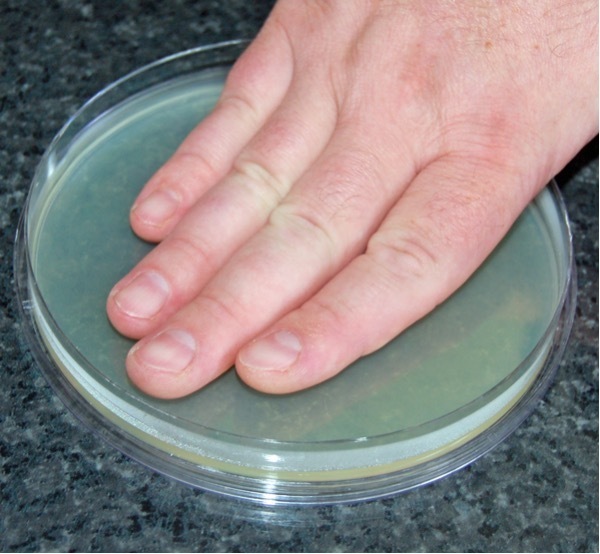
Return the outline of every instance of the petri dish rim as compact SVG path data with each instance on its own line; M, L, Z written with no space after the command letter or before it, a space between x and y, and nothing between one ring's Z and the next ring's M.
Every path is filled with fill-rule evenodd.
M290 478L281 478L282 473L274 470L275 479L235 474L208 467L201 467L184 459L175 462L170 454L158 451L123 429L118 428L83 400L73 385L57 368L36 320L35 303L50 315L38 290L29 254L32 214L43 186L71 143L110 108L114 107L118 99L129 99L134 89L144 90L165 80L165 76L181 76L183 66L195 71L231 62L245 47L247 41L231 41L210 46L193 49L159 60L120 79L93 97L69 120L50 145L36 172L16 238L15 265L18 298L29 344L46 377L65 403L77 416L125 453L161 472L191 484L233 496L272 503L320 503L373 498L429 482L468 464L491 448L516 428L534 407L534 402L545 392L564 349L573 318L575 283L572 270L573 260L568 218L557 187L552 183L549 187L566 249L567 276L551 323L533 351L511 374L484 395L472 402L483 404L527 370L532 360L550 343L543 367L510 409L484 431L443 457L425 461L415 466L355 479L318 480L314 481L297 480L298 472ZM204 431L216 433L218 440L226 439L238 445L242 442L260 447L267 443L284 451L302 446L329 451L351 447L365 448L379 441L397 438L397 432L354 440L313 441L307 442L270 440L262 438L254 439L201 426ZM450 413L442 419L460 417L460 413ZM472 411L474 406L468 405L457 410ZM55 322L53 332L61 330ZM92 374L95 368L87 368Z

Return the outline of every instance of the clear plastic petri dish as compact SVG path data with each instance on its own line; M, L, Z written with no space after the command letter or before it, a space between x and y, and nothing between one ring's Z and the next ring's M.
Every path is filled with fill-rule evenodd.
M15 270L21 313L30 347L49 384L78 418L124 453L155 470L196 487L264 504L321 504L371 499L396 493L439 479L474 461L509 435L528 415L549 386L563 352L573 320L575 284L573 279L571 241L567 217L557 188L551 183L529 206L500 245L470 280L443 305L377 352L356 362L339 376L310 390L283 396L266 395L248 388L232 370L199 392L179 400L158 400L145 395L129 382L123 365L132 342L113 330L105 314L105 301L111 286L153 247L134 236L128 225L128 209L141 187L216 102L229 69L246 44L235 41L187 51L151 64L114 83L86 103L61 130L45 154L34 177L16 240Z

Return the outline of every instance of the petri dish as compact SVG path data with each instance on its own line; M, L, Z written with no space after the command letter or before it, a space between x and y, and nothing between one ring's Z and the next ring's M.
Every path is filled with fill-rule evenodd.
M533 409L550 384L565 347L573 319L575 287L570 233L566 211L554 183L545 188L520 217L504 240L466 284L441 306L379 351L356 362L337 377L310 390L283 396L266 395L248 388L230 371L198 393L179 400L157 400L142 393L125 377L124 358L133 343L113 330L105 314L105 299L113 284L153 247L134 236L128 225L128 210L139 189L216 102L229 69L246 45L240 40L186 51L153 63L112 84L85 104L59 132L42 159L33 180L16 238L15 271L19 304L28 343L41 369L56 393L83 423L130 457L168 476L203 489L263 504L318 504L357 501L390 495L434 481L473 462L509 435Z

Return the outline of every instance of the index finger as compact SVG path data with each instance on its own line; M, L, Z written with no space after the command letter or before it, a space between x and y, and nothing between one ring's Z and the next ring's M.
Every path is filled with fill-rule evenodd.
M332 377L359 358L376 350L428 313L460 287L496 246L534 194L543 185L524 186L516 174L496 168L477 168L461 159L441 159L431 164L417 176L369 242L366 252L355 259L301 307L286 316L261 334L259 338L240 350L235 364L241 378L254 388L271 393L288 393L307 388Z

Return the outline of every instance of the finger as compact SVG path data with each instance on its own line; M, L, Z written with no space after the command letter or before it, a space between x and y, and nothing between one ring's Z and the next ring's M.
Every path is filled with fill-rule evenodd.
M264 392L285 393L307 388L330 378L357 359L379 348L442 302L466 280L502 238L531 197L531 187L515 187L516 175L475 167L464 160L438 160L419 174L370 241L364 254L356 258L302 307L283 318L240 351L236 361L237 372L248 384Z
M197 295L212 275L230 258L232 254L264 225L272 211L325 146L335 125L335 103L312 82L305 80L293 86L283 103L257 135L240 153L227 177L205 194L166 238L125 277L115 286L108 299L107 308L111 321L120 332L132 337L141 337L154 330L168 318Z
M193 130L163 167L150 179L135 201L130 214L131 225L136 233L144 239L157 242L163 239L186 212L199 198L228 172L235 157L262 126L284 97L291 80L293 63L285 35L275 26L267 25L232 67L219 101L211 113Z
M286 199L272 214L268 225L241 249L193 301L175 315L157 332L139 342L126 359L129 377L145 392L162 397L178 397L197 390L230 367L239 348L268 325L315 293L322 284L364 248L367 236L377 225L391 203L395 190L382 184L408 181L412 171L408 164L390 164L389 149L377 148L378 143L366 134L360 137L373 148L369 151L351 142L350 134L339 133L311 170L307 172ZM373 128L373 136L382 130Z

